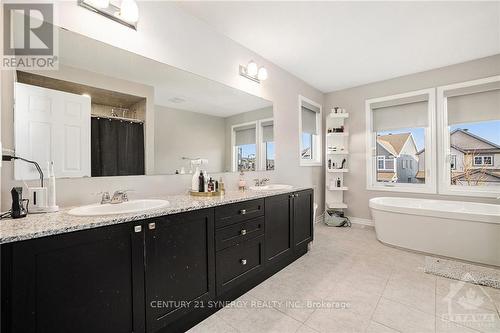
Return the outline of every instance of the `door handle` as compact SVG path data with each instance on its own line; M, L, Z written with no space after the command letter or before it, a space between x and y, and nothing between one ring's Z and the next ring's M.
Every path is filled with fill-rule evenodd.
M139 226L134 226L134 232L138 233L142 231L142 226L138 225Z
M241 235L246 235L247 233L246 229L242 229L240 232Z
M148 226L149 230L153 230L157 227L156 226L154 222L153 223L149 223Z
M247 260L245 259L241 259L240 261L242 265L246 265L247 264Z
M246 209L242 209L241 211L240 209L240 214L243 215L245 215L247 213Z

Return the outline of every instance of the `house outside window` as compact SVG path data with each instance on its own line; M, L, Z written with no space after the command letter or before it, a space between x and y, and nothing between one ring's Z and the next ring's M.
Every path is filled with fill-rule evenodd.
M500 188L500 115L499 111L500 91L500 76L454 84L438 88L438 123L439 135L443 143L438 152L439 156L438 161L442 171L439 187L439 193L446 194L486 197L497 196ZM446 162L449 158L451 165Z
M431 192L435 190L435 172L426 172L434 168L432 152L435 142L432 138L432 131L434 124L432 120L435 115L435 94L433 88L419 91L368 100L366 102L367 132L367 184L368 190L407 191Z

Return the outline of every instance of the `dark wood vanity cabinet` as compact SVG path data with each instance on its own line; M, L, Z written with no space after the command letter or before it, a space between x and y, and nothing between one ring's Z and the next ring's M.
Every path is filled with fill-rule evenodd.
M307 252L307 243L312 240L312 190L301 191L177 214L6 244L1 246L1 333L84 333L176 332L186 330L217 310L220 306L207 308L207 304L233 300Z
M113 332L120 333L143 332L145 328L143 238L142 225L135 223L122 224L8 244L2 248L2 332L23 333L71 333L86 332L104 333Z
M146 314L147 332L155 332L168 325L186 313L194 309L196 305L214 298L215 294L214 217L212 209L203 210L151 219L146 222L145 259L146 293Z

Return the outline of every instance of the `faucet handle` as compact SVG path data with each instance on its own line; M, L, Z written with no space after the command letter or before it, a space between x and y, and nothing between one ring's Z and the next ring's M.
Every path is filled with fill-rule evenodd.
M252 180L255 182L255 186L260 186L260 180L257 178Z
M101 195L101 204L105 204L111 202L111 198L109 192L105 191L97 193Z

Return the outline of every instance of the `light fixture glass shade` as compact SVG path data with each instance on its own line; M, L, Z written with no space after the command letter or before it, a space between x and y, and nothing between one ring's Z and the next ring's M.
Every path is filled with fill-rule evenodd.
M109 0L85 0L85 2L93 7L102 9L104 8L108 8L109 6Z
M268 77L268 73L266 68L262 67L258 70L258 74L257 78L262 81L266 80Z
M256 63L253 60L249 62L247 66L247 74L251 76L256 76L258 72L258 67Z
M124 0L121 2L120 11L120 15L119 13L120 18L128 22L132 22L133 23L137 22L139 17L139 13L138 6L135 0Z

